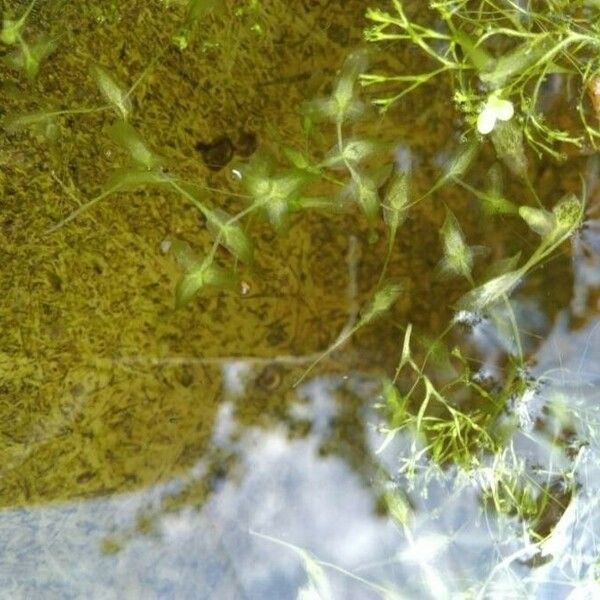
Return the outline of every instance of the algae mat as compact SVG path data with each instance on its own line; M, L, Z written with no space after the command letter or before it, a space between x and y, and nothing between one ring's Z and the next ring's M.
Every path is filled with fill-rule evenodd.
M283 354L300 355L323 346L347 318L347 239L317 220L279 242L265 230L260 245L267 250L257 271L247 278L245 296L200 299L190 310L173 311L173 287L178 273L172 259L161 252L161 242L175 235L201 246L207 238L196 210L154 193L129 193L111 199L50 236L45 231L76 206L76 199L92 196L118 158L102 131L114 114L73 115L57 121L52 131L3 133L1 143L2 227L1 232L2 306L0 348L1 429L2 477L0 503L10 505L121 491L155 482L190 466L204 451L219 401L221 364L229 357L249 355L264 360ZM299 135L294 109L302 99L306 80L316 71L326 77L356 36L363 3L333 2L317 10L309 3L297 3L292 11L285 2L273 2L258 12L239 13L233 1L207 15L197 26L184 53L173 44L172 37L183 30L186 20L184 7L157 2L89 3L39 2L27 27L56 35L60 44L31 83L2 66L3 111L60 110L103 104L89 70L99 64L130 83L161 54L133 97L135 124L187 179L228 188L231 175L207 167L199 148L226 139L239 155L248 154L275 123L286 138Z

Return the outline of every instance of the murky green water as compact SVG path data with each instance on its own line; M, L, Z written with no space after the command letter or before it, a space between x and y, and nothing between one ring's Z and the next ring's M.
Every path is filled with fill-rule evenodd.
M488 246L492 259L535 248L536 236L510 217L486 218L464 188L452 184L415 208L398 233L388 272L405 290L391 312L359 332L294 386L315 358L355 323L377 284L387 250L383 223L373 233L356 211L308 212L294 216L283 235L252 216L245 224L255 244L256 264L239 266L240 293L208 293L175 311L172 294L180 273L166 241L177 238L206 253L214 243L200 211L181 198L156 188L116 193L51 234L47 230L100 191L109 175L127 162L106 131L117 115L114 110L59 115L30 130L3 129L0 139L0 533L0 598L294 598L307 581L301 556L260 535L288 542L337 567L327 568L332 598L568 598L575 581L589 581L589 597L595 597L597 486L598 361L600 357L597 198L598 161L596 156L575 156L564 163L536 162L531 176L542 201L550 206L564 193L578 191L582 172L590 191L585 229L528 278L511 301L528 365L527 377L539 382L524 412L514 409L520 398L506 397L507 407L527 421L512 435L513 466L534 489L549 489L551 501L532 527L542 536L558 531L542 549L522 545L523 519L485 508L482 491L494 457L469 477L449 463L430 469L423 455L406 471L420 441L403 432L382 450L381 380L395 374L407 323L413 323L416 352L421 357L454 317L456 301L469 289L468 283L435 276L441 250L439 234L448 204L455 211L470 243ZM83 2L38 1L27 24L29 36L50 33L59 43L32 81L2 63L0 115L93 108L104 104L90 69L100 64L127 89L143 74L131 95L131 123L177 177L195 184L201 199L234 215L245 207L238 180L240 164L261 151L307 147L300 112L303 103L330 91L345 56L363 44L364 0L218 2L193 26L186 27L184 2ZM459 142L459 130L444 82L422 89L382 118L374 112L352 126L352 135L369 134L385 144L375 163L411 160L415 195L426 192ZM485 321L456 329L445 341L447 354L431 364L431 376L461 406L479 409L465 386L456 386L458 347L481 387L501 386L509 377L511 344L497 323ZM416 54L371 49L371 65L419 64ZM310 139L310 152L325 156L335 144L335 128L322 125ZM483 150L470 174L470 184L483 188L494 156ZM504 184L511 198L527 194L523 185L510 176ZM410 512L410 526L400 523L394 510ZM3 10L21 13L18 2L3 2ZM578 539L561 545L561 535Z

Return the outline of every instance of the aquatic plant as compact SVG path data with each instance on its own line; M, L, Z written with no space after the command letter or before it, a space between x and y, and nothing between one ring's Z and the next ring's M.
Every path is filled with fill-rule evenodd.
M392 308L402 288L385 282L397 241L414 205L429 199L434 205L446 186L460 186L477 197L490 215L518 216L540 237L539 246L521 262L519 256L493 262L484 274L475 259L482 249L469 244L470 231L462 224L454 205L448 207L440 232L442 254L438 270L444 276L456 276L471 287L458 304L455 319L436 343L452 368L452 375L441 379L431 367L434 352L415 352L412 326L406 326L401 361L395 375L384 379L381 405L386 420L381 430L388 445L407 432L414 439L413 451L402 459L401 473L416 476L417 461L425 458L442 469L454 464L472 473L487 467L486 459L501 455L515 423L499 423L510 399L528 392L528 383L520 372L527 361L510 295L532 271L547 261L577 230L583 221L585 191L579 199L570 193L551 210L505 198L499 163L491 167L488 187L478 191L468 173L489 139L499 161L536 194L529 179L525 141L539 152L559 157L565 145L595 144L598 135L589 122L594 108L585 94L598 83L595 57L597 6L553 1L550 5L562 18L552 18L535 2L525 10L512 2L501 6L491 1L434 1L422 24L408 15L404 2L393 1L391 13L374 7L367 14L375 25L367 31L367 39L386 44L412 44L434 65L422 74L379 75L368 72L368 53L361 49L348 56L327 91L307 100L300 108L306 143L273 138L251 159L235 164L233 190L213 188L207 181L192 181L167 147L162 148L149 134L152 115L146 114L140 84L160 63L162 54L144 64L129 88L118 79L130 79L124 68L89 65L93 97L89 106L53 109L51 100L43 99L39 110L3 116L3 126L11 134L23 129L51 132L73 117L99 116L97 133L112 143L113 166L88 188L88 199L53 172L67 199L77 207L49 228L52 234L67 227L103 201L119 194L127 202L136 192L152 190L195 207L208 235L196 244L204 247L196 255L190 243L169 236L163 247L183 271L175 288L175 304L179 309L205 290L239 291L240 271L255 262L252 225L260 218L279 235L285 235L296 216L307 210L355 212L368 229L372 249L383 226L387 237L380 276L356 322L312 362L297 383L363 329ZM392 159L390 145L359 126L375 120L368 96L374 86L406 86L384 98L377 90L375 104L386 110L410 92L445 75L452 87L457 108L465 118L442 174L429 189L420 191L412 168ZM507 371L498 389L490 392L477 378L470 359L448 341L451 330L484 319L495 322L506 319L511 339ZM543 503L514 473L518 467L505 461L492 469L494 483L487 494L498 513L517 513L523 519L533 519ZM6 59L32 78L55 45L49 37L25 44L26 23L35 3L31 2L20 17L4 20L0 41L16 50ZM545 88L572 75L579 77L580 94L576 111L584 132L570 133L551 125L541 108ZM177 5L185 6L184 21L171 37L184 58L203 19L221 8L214 1L165 2L165 11ZM241 4L235 18L248 21L261 18L260 2ZM325 151L315 142L315 132L324 139Z
M32 41L26 41L23 30L25 29L30 16L36 5L37 0L32 0L18 19L4 16L0 33L0 42L8 46L18 46L16 49L2 58L3 62L15 70L24 72L28 79L34 79L38 73L42 62L55 51L58 45L58 40L46 34L39 35Z
M500 124L516 121L528 144L539 154L548 154L556 158L564 157L565 146L582 147L585 141L595 148L600 132L590 121L596 119L594 101L587 98L597 79L597 33L600 17L597 3L528 1L525 6L512 2L499 5L491 0L437 0L431 3L430 19L424 21L411 18L406 1L393 0L390 12L380 8L370 8L366 16L374 23L366 32L366 39L388 47L409 44L419 49L423 55L424 71L416 74L369 73L360 77L363 85L376 89L376 104L386 111L419 86L428 85L446 76L454 90L454 101L467 126L484 136L494 132ZM579 93L574 99L577 109L571 116L569 129L564 129L552 123L552 107L544 108L543 97L573 78L578 79Z

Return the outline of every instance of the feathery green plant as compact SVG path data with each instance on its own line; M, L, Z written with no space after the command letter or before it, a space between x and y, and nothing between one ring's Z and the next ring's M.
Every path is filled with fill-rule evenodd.
M556 158L562 157L564 144L581 148L585 140L595 148L600 134L598 128L589 124L593 107L586 100L585 91L597 81L600 67L598 60L598 32L600 25L600 7L595 3L528 1L526 9L514 2L498 3L493 0L437 0L431 3L431 19L425 22L409 17L407 3L402 0L393 0L391 12L376 7L368 10L367 17L373 24L365 33L367 41L385 44L410 44L421 50L426 65L424 72L413 74L370 73L361 77L362 85L383 89L398 88L395 92L377 95L376 104L385 111L418 87L432 82L442 75L447 76L454 90L455 105L463 114L468 128L477 130L482 136L491 133L501 124L517 120L519 129L530 146L540 154L546 153ZM581 91L569 131L554 125L540 103L542 91L550 81L561 82L573 77L577 78Z

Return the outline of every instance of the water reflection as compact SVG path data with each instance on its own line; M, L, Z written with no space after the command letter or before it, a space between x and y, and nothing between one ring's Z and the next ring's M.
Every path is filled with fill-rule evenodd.
M502 457L490 457L469 474L454 468L432 468L424 458L415 478L402 478L396 465L410 454L414 439L401 435L378 456L381 437L370 425L378 418L359 402L352 405L352 398L373 399L378 392L374 380L321 377L308 381L290 401L286 416L252 425L239 420L255 366L234 360L223 365L223 386L207 452L188 470L163 482L133 492L52 505L6 509L0 513L0 533L7 543L0 566L0 583L5 597L176 598L294 598L307 579L298 555L250 532L263 533L312 552L318 559L350 572L351 576L329 567L326 571L334 598L366 599L382 597L385 589L401 598L453 598L460 594L481 598L591 598L598 593L595 570L600 509L597 492L600 479L600 396L597 388L600 341L600 319L591 319L583 328L572 330L567 312L561 312L537 353L532 376L543 382L530 400L532 427L516 430ZM538 485L573 481L576 491L572 497L553 487L553 498L563 503L552 515L547 539L540 544L531 539L522 520L515 515L497 513L481 500L496 483L501 466ZM381 495L388 491L403 495L411 516L404 527L380 509ZM578 444L570 445L561 437L568 427ZM361 419L343 419L349 403ZM308 424L302 430L292 425L298 421Z
M236 406L232 400L223 400L217 415L209 453L183 475L136 492L85 501L2 511L0 520L3 539L12 541L0 569L2 589L18 594L42 594L46 597L100 597L191 598L292 598L305 577L296 557L248 533L252 530L268 533L314 551L320 557L352 570L359 564L386 557L395 547L397 533L387 520L377 515L374 492L341 454L323 455L322 447L331 433L331 421L341 412L334 385L317 381L302 390L306 398L293 409L314 425L310 435L294 438L284 423L269 428L240 426L235 417ZM356 591L352 581L335 577L334 589L346 598L367 598L364 590ZM227 470L215 471L215 462L226 456L230 457Z

